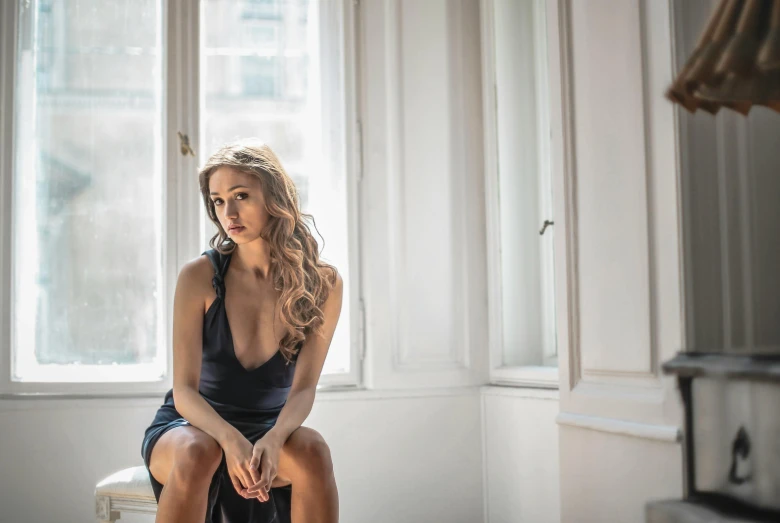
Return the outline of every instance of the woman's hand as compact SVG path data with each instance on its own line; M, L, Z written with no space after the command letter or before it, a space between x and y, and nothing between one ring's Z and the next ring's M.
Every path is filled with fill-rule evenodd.
M249 465L254 482L247 490L248 497L256 497L262 502L269 500L269 492L273 481L277 474L280 450L283 444L273 431L272 429L256 442L253 447L251 459Z
M253 453L253 446L245 437L241 436L236 438L228 444L223 446L228 473L235 489L242 497L249 499L257 497L260 498L257 494L248 494L247 488L259 482L260 476L257 472L256 467L252 468L250 463L254 460ZM261 501L267 500L267 494L265 499L261 499Z

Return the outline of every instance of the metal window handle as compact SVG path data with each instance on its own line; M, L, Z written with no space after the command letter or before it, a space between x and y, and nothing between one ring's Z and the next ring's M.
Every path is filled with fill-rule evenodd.
M741 476L737 474L737 468L738 458L746 459L750 453L751 447L750 439L744 427L740 427L732 444L732 460L728 478L731 483L738 485L742 484L751 479L751 474Z
M196 156L195 152L191 149L190 142L188 135L178 131L177 133L180 140L180 148L181 154L185 156L187 155Z
M545 220L545 223L544 221L543 226L539 233L541 235L543 235L548 226L553 225L554 225L554 222L550 220Z

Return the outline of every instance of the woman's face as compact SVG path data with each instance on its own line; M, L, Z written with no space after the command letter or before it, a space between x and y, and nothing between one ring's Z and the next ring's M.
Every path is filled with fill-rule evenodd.
M209 184L210 197L214 204L216 215L222 227L236 244L242 244L250 242L258 238L270 217L266 209L265 200L260 181L256 176L244 173L232 167L224 166L214 171L210 177Z

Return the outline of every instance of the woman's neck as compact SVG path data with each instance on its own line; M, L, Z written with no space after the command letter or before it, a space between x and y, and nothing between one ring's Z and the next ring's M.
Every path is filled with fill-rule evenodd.
M267 279L269 275L271 267L270 245L265 240L258 238L257 240L246 244L237 245L232 255L231 265L235 265L235 269L252 273L257 279Z

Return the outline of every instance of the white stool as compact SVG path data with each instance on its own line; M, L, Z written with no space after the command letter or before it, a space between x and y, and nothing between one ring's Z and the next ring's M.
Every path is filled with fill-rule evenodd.
M155 515L157 510L157 504L147 470L144 466L138 466L125 469L109 476L98 483L95 490L96 510L97 520L102 523L113 523L120 518L120 512L131 512Z

